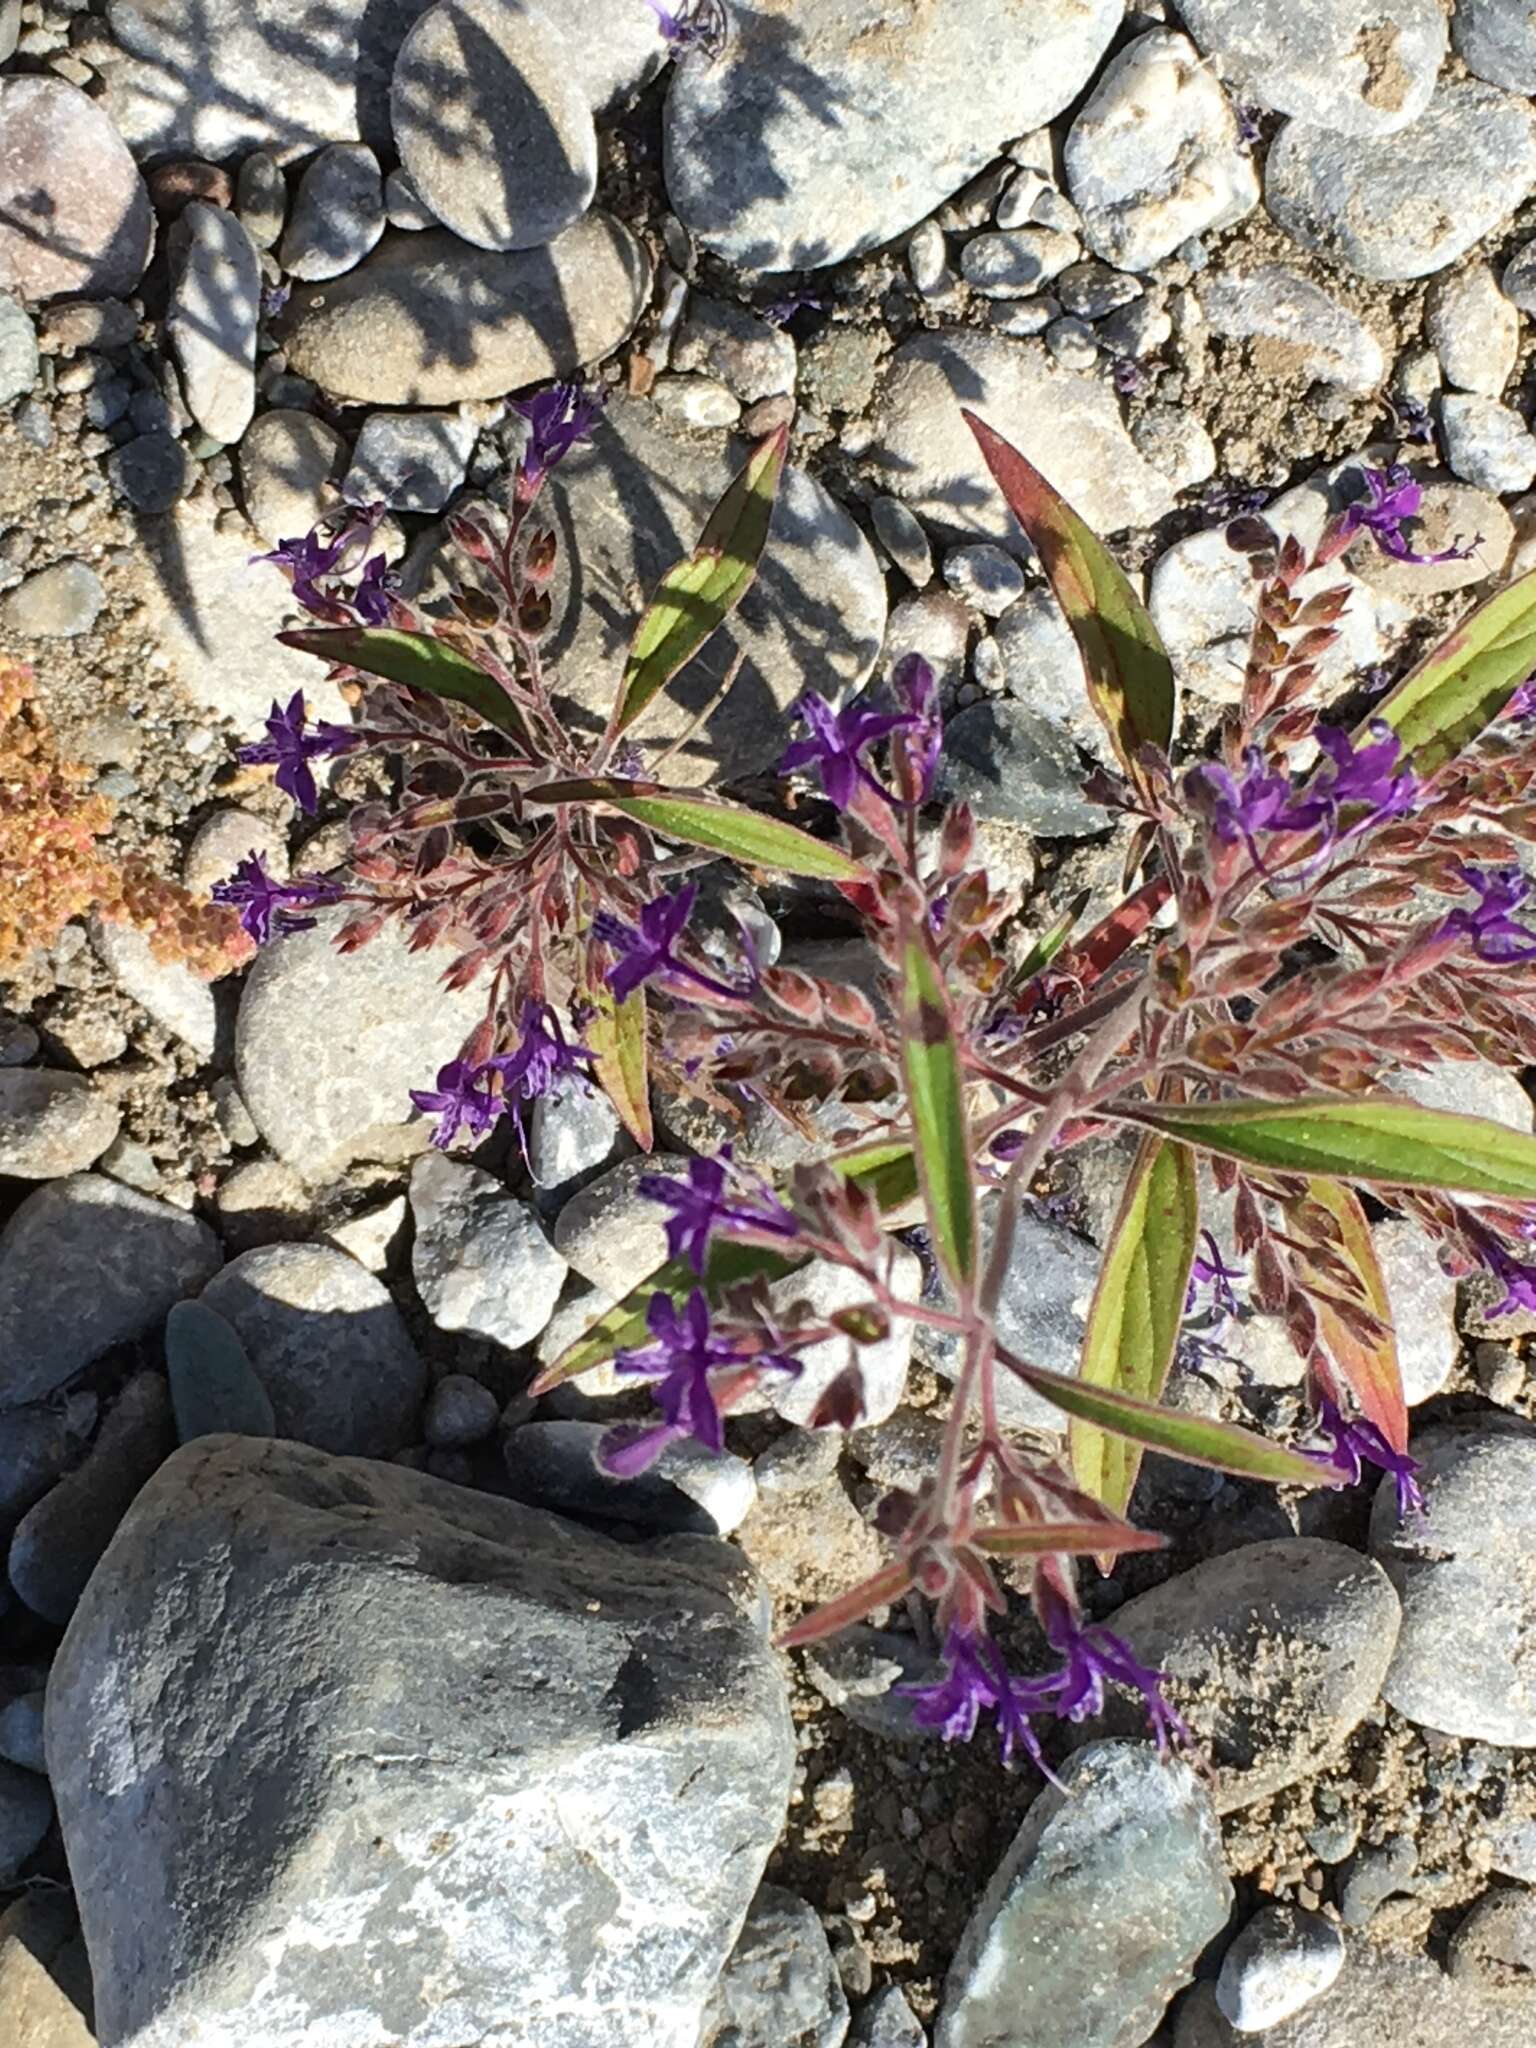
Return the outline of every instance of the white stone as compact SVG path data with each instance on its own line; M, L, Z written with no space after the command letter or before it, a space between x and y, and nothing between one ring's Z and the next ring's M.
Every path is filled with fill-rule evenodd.
M129 925L94 918L91 932L97 952L122 989L155 1020L205 1058L212 1056L217 1038L217 1012L213 988L180 960L156 958L148 936Z
M1327 1991L1338 1977L1345 1960L1344 1938L1335 1924L1319 1914L1304 1912L1290 1906L1271 1903L1262 1907L1241 1931L1223 1958L1214 1996L1222 2013L1241 2034L1259 2033L1292 2017Z
M1516 307L1500 290L1489 265L1480 262L1436 279L1427 296L1425 328L1449 385L1497 399L1513 373L1519 345L1519 315Z
M873 1425L888 1419L903 1398L912 1351L914 1323L910 1317L892 1317L889 1334L878 1342L855 1346L843 1336L826 1339L801 1354L802 1370L798 1376L766 1375L759 1392L767 1405L787 1421L807 1427L819 1401L838 1374L856 1358L864 1393L864 1425ZM769 1297L781 1312L794 1302L806 1302L815 1321L871 1300L868 1286L846 1268L820 1260L771 1284ZM893 1242L889 1281L897 1298L915 1303L922 1294L922 1266L915 1253Z
M188 408L204 431L223 444L238 441L251 421L255 404L255 354L262 279L256 249L234 212L195 201L184 208L170 236L173 283L165 323L167 337L177 359Z
M1441 402L1441 426L1449 468L1466 482L1498 494L1516 493L1528 490L1536 479L1536 441L1521 414L1491 398L1468 393L1448 394Z
M1372 1238L1386 1285L1405 1397L1410 1408L1430 1398L1443 1388L1457 1364L1461 1346L1456 1324L1457 1282L1440 1267L1435 1240L1418 1224L1407 1218L1391 1218L1373 1225Z
M531 1342L548 1323L569 1270L565 1260L551 1245L531 1207L515 1198L490 1174L434 1151L418 1160L412 1170L409 1198L416 1225L411 1268L424 1305L438 1328L488 1338L512 1350Z
M1253 366L1261 375L1292 376L1297 373L1353 391L1367 392L1379 385L1386 369L1382 347L1368 327L1312 280L1283 264L1267 263L1248 273L1221 272L1198 280L1198 299L1211 330L1222 337L1250 340Z
M1259 8L1248 0L1181 0L1178 13L1201 48L1216 59L1217 68L1238 96L1349 135L1386 135L1416 118L1428 104L1446 48L1446 21L1437 0L1392 0L1373 9L1362 9L1351 0L1268 0Z

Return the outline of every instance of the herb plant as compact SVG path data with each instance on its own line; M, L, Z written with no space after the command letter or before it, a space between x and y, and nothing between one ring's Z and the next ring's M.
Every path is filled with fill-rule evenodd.
M740 599L767 536L784 435L762 445L641 618L607 731L588 747L568 736L541 653L555 538L538 513L542 476L587 423L580 395L565 388L529 403L531 441L502 539L465 520L453 530L483 580L455 591L450 617L426 618L368 567L350 596L299 542L278 556L329 623L293 637L363 686L357 727L309 731L300 706L278 707L263 753L303 803L314 757L372 746L398 762L398 796L353 812L356 857L347 876L229 884L259 938L333 900L351 906L339 943L361 945L390 918L452 953L447 979L486 986L485 1019L419 1102L451 1144L577 1072L605 1087L642 1146L650 1146L649 1076L725 1103L756 1100L820 1137L819 1156L771 1182L725 1150L642 1184L666 1212L670 1262L572 1344L535 1390L607 1363L655 1397L656 1418L611 1429L600 1458L626 1478L684 1437L719 1450L725 1419L766 1379L799 1378L831 1339L840 1365L818 1371L811 1426L849 1430L863 1416L862 1354L906 1317L948 1333L961 1360L937 1469L880 1506L890 1565L789 1631L791 1645L828 1633L913 1591L933 1602L945 1665L937 1683L911 1689L914 1718L958 1739L990 1717L1004 1753L1041 1758L1036 1721L1097 1715L1110 1685L1141 1696L1160 1741L1184 1735L1152 1672L1082 1611L1077 1563L1159 1546L1127 1517L1146 1449L1281 1486L1351 1485L1369 1468L1393 1475L1404 1513L1418 1511L1408 1419L1367 1203L1421 1222L1453 1271L1491 1270L1509 1306L1536 1306L1536 1138L1475 1117L1421 1108L1393 1085L1443 1061L1536 1062L1524 844L1536 836L1530 676L1536 665L1536 575L1494 596L1352 727L1322 721L1317 664L1337 644L1347 585L1301 599L1297 586L1363 539L1411 561L1419 492L1406 473L1369 471L1311 551L1245 513L1228 530L1252 572L1258 618L1241 703L1225 716L1213 756L1176 769L1174 672L1147 613L1107 551L1023 457L971 414L971 429L1069 619L1118 766L1091 778L1094 795L1129 825L1122 901L1082 932L1076 914L1033 936L977 861L970 813L932 801L942 730L932 675L919 659L899 665L888 697L839 707L810 692L782 769L814 820L818 785L840 843L706 793L669 791L642 751L644 711ZM1001 1340L996 1317L1022 1207L1048 1159L1116 1131L1138 1140L1074 1376L1045 1370ZM691 938L696 864L711 855L830 883L880 963L872 992L764 962L748 941L724 968ZM1240 1272L1304 1358L1311 1424L1293 1446L1162 1403L1179 1346L1217 1345ZM1057 1669L1042 1678L1010 1672L988 1628L1004 1604L998 1568L1023 1564ZM1017 1378L1068 1418L1062 1457L1014 1441L999 1418L1001 1375ZM894 1283L895 1229L922 1219L944 1296L914 1301ZM828 1314L795 1297L793 1277L815 1261L856 1275L855 1304ZM1230 1246L1201 1217L1212 1189L1231 1210Z

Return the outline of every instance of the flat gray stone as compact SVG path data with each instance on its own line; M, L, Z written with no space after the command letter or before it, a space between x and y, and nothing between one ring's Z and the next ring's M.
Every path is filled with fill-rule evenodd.
M89 1167L110 1146L121 1125L121 1111L83 1075L42 1069L0 1068L0 1175L26 1180L51 1180Z
M531 1206L514 1198L495 1176L434 1151L419 1159L411 1172L410 1201L416 1225L411 1270L424 1305L439 1329L468 1332L514 1349L532 1342L545 1327L560 1295L569 1267L550 1243Z
M1020 825L1043 837L1079 837L1107 829L1109 818L1104 810L1081 796L1085 772L1074 747L1058 727L1022 704L1002 699L971 706L948 721L935 789L943 798L968 802L978 817Z
M245 510L253 526L271 545L309 533L335 502L327 493L327 485L338 485L347 465L346 445L341 435L327 423L307 412L278 408L260 415L243 437L237 458Z
M478 251L445 231L388 232L369 257L345 278L295 293L285 315L282 338L291 368L340 400L379 405L443 405L498 396L535 382L567 374L612 352L631 330L649 294L650 260L626 227L595 210L541 250L517 252Z
M639 1192L638 1182L648 1174L683 1177L687 1166L680 1158L659 1156L624 1160L594 1180L563 1206L552 1234L555 1249L581 1277L617 1301L667 1261L664 1205Z
M1076 745L1107 761L1110 745L1104 728L1089 699L1081 653L1061 608L1047 586L1035 586L1004 614L994 629L994 638L1003 661L1007 690L1037 718L1047 720Z
M1082 219L1084 237L1096 254L1123 271L1149 271L1191 237L1219 231L1248 215L1259 204L1259 186L1251 156L1240 142L1233 105L1188 38L1163 30L1138 37L1115 55L1069 132L1063 153L1068 189Z
M69 558L30 575L0 600L0 623L10 634L25 639L77 638L91 631L105 604L105 592L97 573L85 562Z
M214 1053L217 1036L217 1011L212 987L180 960L156 958L149 937L135 927L97 918L91 924L93 946L121 989L163 1027L206 1059Z
M425 1441L435 1449L456 1449L481 1442L495 1433L501 1410L496 1396L488 1387L464 1374L449 1374L434 1385L423 1421Z
M1218 2012L1210 2020L1221 2032L1185 2033L1185 2008L1181 2013L1176 2048L1232 2048L1232 2044L1251 2041L1258 2048L1371 2048L1371 2044L1390 2044L1390 2048L1444 2048L1448 2042L1475 2042L1478 2048L1528 2048L1534 2019L1529 1997L1492 1996L1466 1981L1451 1979L1432 1957L1361 1940L1353 1944L1346 1965L1330 1990L1292 2017L1265 2030L1261 2036L1234 2036ZM1201 1986L1188 2002L1193 2006L1206 1988Z
M554 1194L598 1170L609 1161L619 1139L620 1123L610 1101L600 1090L569 1083L560 1093L551 1092L536 1099L528 1123L528 1158L530 1172L538 1189Z
M793 336L737 303L691 293L671 350L671 367L681 372L706 371L723 381L741 402L751 404L768 397L794 393L798 354Z
M1467 392L1447 393L1440 405L1441 427L1448 465L1454 474L1473 486L1499 495L1525 492L1536 479L1536 440L1521 413L1493 398Z
M1375 138L1333 135L1297 120L1287 123L1271 145L1266 165L1265 204L1277 223L1304 245L1370 280L1403 280L1442 271L1515 211L1536 184L1536 116L1528 104L1477 81L1450 80L1440 85L1425 111L1403 129Z
M63 79L41 76L11 76L0 80L0 289L27 301L123 294L134 290L147 267L154 239L154 220L147 189L117 130L97 102Z
M1443 1388L1458 1363L1462 1346L1456 1323L1457 1281L1439 1265L1436 1242L1424 1228L1410 1218L1391 1218L1372 1225L1372 1239L1382 1270L1390 1306L1405 1397L1410 1407L1429 1399Z
M343 497L353 505L384 504L395 510L420 513L439 512L461 487L478 435L478 427L453 412L372 413L363 425L343 487Z
M282 169L273 156L264 151L256 151L242 159L236 181L236 214L257 249L267 250L276 246L282 234L288 207L288 191Z
M262 284L258 251L233 211L195 201L184 208L170 231L171 293L165 321L166 336L178 364L187 407L204 431L222 444L238 441L252 420L255 403L255 357Z
M599 160L589 94L558 16L513 0L437 0L414 25L397 58L391 89L392 128L402 162L419 194L442 224L478 247L497 250L528 249L548 242L583 216L595 192Z
M0 294L0 406L8 405L14 400L30 392L37 380L40 363L37 335L30 319L22 307L8 295Z
M504 1443L505 1480L514 1498L564 1514L660 1532L728 1535L740 1526L756 1502L757 1490L750 1465L729 1451L717 1453L688 1438L668 1444L647 1471L622 1481L611 1477L596 1464L598 1448L607 1431L604 1425L584 1419L532 1420L509 1432ZM633 1389L634 1381L618 1383Z
M1512 92L1536 95L1536 21L1526 0L1459 0L1450 29L1457 54L1475 76Z
M333 279L355 268L378 243L386 225L382 178L377 157L364 143L341 143L320 151L303 172L279 251L283 269L294 279L311 282Z
M724 1545L694 1537L624 1547L543 1513L404 1470L285 1444L221 1438L185 1446L142 1494L87 1591L51 1673L47 1734L59 1810L92 1962L100 2038L141 2048L187 2048L214 2037L284 2048L351 2048L367 2037L409 2048L498 2039L527 2048L695 2048L703 2010L782 1824L795 1751L780 1662L762 1637L750 1575Z
M313 1174L338 1157L351 1157L415 1117L410 1089L431 1089L438 1069L450 1061L484 1010L484 988L448 992L440 984L448 952L412 952L392 925L357 951L342 956L331 942L345 914L321 911L316 926L262 950L246 977L236 1024L235 1057L241 1095L259 1130L279 1157ZM418 1146L427 1140L427 1126L418 1124Z
M1536 1431L1502 1418L1477 1417L1469 1425L1431 1429L1413 1441L1426 1515L1399 1524L1391 1485L1376 1494L1371 1523L1372 1550L1398 1589L1403 1611L1402 1628L1382 1692L1409 1721L1446 1734L1518 1748L1536 1746Z
M427 1371L383 1283L338 1248L314 1244L274 1244L245 1252L216 1275L199 1298L233 1327L272 1406L277 1435L340 1454L383 1458L419 1439L418 1422L427 1391Z
M1448 382L1458 388L1498 399L1513 372L1519 348L1520 326L1518 308L1500 290L1491 265L1476 262L1463 269L1437 278L1427 294L1425 332Z
M7 1569L10 1581L25 1605L56 1627L65 1627L90 1578L137 1493L176 1445L166 1381L148 1372L130 1381L108 1414L84 1460L28 1512L12 1538Z
M967 1926L947 1979L934 2048L1043 2048L1047 2040L1084 2048L1127 2048L1155 2030L1173 1993L1189 1980L1202 1949L1225 1925L1233 1898L1217 1821L1206 1789L1186 1763L1162 1759L1149 1743L1098 1742L1076 1753L1061 1770L1065 1791L1049 1787L1038 1795Z
M1332 1987L1345 1962L1344 1940L1336 1924L1320 1915L1270 1901L1247 1922L1223 1958L1216 1986L1216 2001L1223 2015L1243 2034L1257 2033L1292 2017Z
M1046 227L1025 227L1010 231L977 235L966 242L961 255L961 273L972 288L989 297L1005 299L1032 295L1041 289L1081 255L1081 245L1074 237Z
M1247 273L1220 272L1200 279L1197 289L1200 307L1213 334L1250 342L1249 360L1260 374L1291 378L1301 376L1362 393L1377 388L1386 370L1381 344L1362 321L1308 277L1280 263L1266 263Z
M848 2031L848 2002L819 1916L804 1900L778 1886L764 1885L759 1889L706 2013L701 2048L840 2048Z
M1035 464L1093 528L1101 534L1152 524L1174 505L1169 483L1138 454L1125 429L1114 393L1105 382L1059 368L1041 344L966 330L946 330L918 335L895 352L875 415L875 437L865 457L884 488L905 500L930 529L948 538L1001 540L1017 549L1028 546L990 477L960 407L972 409Z
M806 685L838 698L865 681L878 657L886 616L885 579L869 543L845 511L819 483L791 465L784 472L758 577L732 616L628 732L643 747L666 747L716 694L730 661L743 650L747 658L733 688L666 767L671 784L698 783L719 772L744 775L774 762L789 740L788 707ZM713 506L747 457L748 445L719 433L706 438L669 432L643 400L614 399L588 444L574 450L553 474L542 499L560 534L560 554L551 588L554 606L548 658L557 666L557 691L577 730L594 734L602 727L618 685L642 599L674 564L692 551Z
M222 1256L215 1235L197 1218L98 1175L81 1173L41 1186L16 1208L0 1235L0 1409L20 1405L48 1394L108 1349L143 1335L162 1321L175 1301L198 1291L218 1268Z
M53 1801L45 1779L9 1763L0 1761L0 1885L10 1886L49 1831L53 1818Z
M847 2039L848 2048L927 2048L927 2035L898 1986L891 1984L886 1986L867 2000L854 2015Z
M0 1536L7 1536L26 1511L59 1480L95 1426L99 1405L94 1394L82 1392L62 1403L50 1400L25 1408L7 1408L0 1436Z
M1239 0L1181 0L1179 12L1186 27L1239 97L1297 117L1320 128L1352 135L1382 135L1398 130L1418 116L1429 102L1447 45L1446 20L1436 0L1397 0L1366 10L1346 0L1270 0L1261 11Z
M232 1326L203 1300L178 1302L168 1315L165 1336L167 1372L178 1441L184 1444L200 1436L229 1433L262 1437L276 1434L276 1419L272 1403Z
M710 248L747 270L801 269L829 264L888 240L916 223L990 161L1008 139L1053 119L1086 84L1121 20L1117 0L1042 0L1022 11L1005 0L968 0L963 10L914 9L895 16L877 0L799 0L791 11L777 5L734 8L725 53L714 63L684 63L675 70L666 108L665 171L668 195L681 220Z
M1310 1774L1337 1750L1379 1696L1397 1637L1400 1609L1391 1583L1378 1564L1338 1544L1311 1538L1286 1538L1248 1545L1207 1560L1117 1609L1112 1626L1141 1660L1165 1673L1167 1698L1188 1723L1214 1769L1213 1792L1218 1812L1236 1811ZM1112 1733L1137 1724L1141 1712L1117 1697L1109 1703L1104 1721Z

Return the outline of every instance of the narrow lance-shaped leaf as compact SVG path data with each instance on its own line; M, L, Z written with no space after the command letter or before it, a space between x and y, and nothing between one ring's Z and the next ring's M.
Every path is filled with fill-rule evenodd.
M1429 1188L1519 1200L1536 1199L1536 1137L1488 1120L1424 1108L1391 1096L1346 1099L1318 1098L1286 1103L1223 1102L1187 1105L1115 1103L1106 1107L1119 1119L1159 1130L1197 1147L1276 1172L1326 1176L1375 1185Z
M974 1530L970 1539L977 1549L999 1556L1022 1556L1055 1554L1108 1556L1157 1550L1166 1546L1166 1538L1154 1531L1138 1529L1120 1521L1109 1520L1076 1522L1045 1522L1001 1525Z
M1310 1293L1332 1367L1351 1392L1365 1419L1373 1423L1396 1451L1407 1450L1408 1418L1389 1298L1364 1209L1353 1191L1335 1181L1316 1177L1308 1182L1307 1199L1327 1211L1339 1230L1330 1248L1353 1272L1362 1300L1380 1326L1376 1334L1365 1335L1337 1311L1321 1287Z
M600 804L631 818L667 838L790 874L833 881L862 881L865 871L844 852L785 822L719 800L666 789L663 785L615 777L570 779L529 789L524 800L533 805Z
M788 444L788 426L782 426L760 443L712 512L694 552L666 573L641 618L627 659L609 732L614 736L634 722L685 663L697 653L738 604L752 583L767 538Z
M529 740L519 712L497 680L445 641L424 634L391 628L344 626L285 631L276 637L285 644L316 655L334 665L347 665L363 673L462 704L526 749Z
M1274 1484L1319 1485L1328 1476L1316 1462L1243 1428L1149 1403L1110 1389L1086 1385L1075 1378L1029 1364L999 1345L995 1353L999 1360L1041 1396L1071 1416L1132 1439L1140 1445L1195 1464Z
M1085 1384L1105 1387L1154 1404L1160 1400L1176 1350L1198 1230L1198 1202L1194 1156L1185 1146L1148 1137L1139 1148L1101 1271L1085 1333L1080 1379ZM1082 1417L1070 1425L1069 1442L1073 1472L1079 1485L1116 1513L1124 1513L1133 1491L1142 1456L1141 1446Z
M645 988L637 988L620 1004L601 978L594 980L585 992L593 1010L582 1035L593 1056L598 1081L624 1124L644 1152L649 1152L653 1142L653 1126L648 1087L647 1011Z
M1022 985L1039 973L1055 959L1070 938L1078 920L1091 900L1091 891L1085 889L1077 893L1061 916L1032 943L1012 978L1016 985Z
M1022 454L969 409L961 410L1004 497L1035 548L1077 642L1084 667L1089 696L1127 773L1139 778L1138 750L1148 742L1166 753L1172 740L1175 703L1173 667L1150 616L1111 554L1048 481Z
M970 1296L975 1278L978 1244L976 1207L962 1065L948 1000L933 956L919 934L909 931L904 943L901 1025L903 1068L916 1148L917 1163L934 1250L962 1301Z
M1534 569L1480 605L1406 675L1369 715L1385 721L1396 732L1416 773L1428 779L1470 745L1502 712L1520 683L1536 672L1536 573ZM1367 719L1356 739L1368 731Z

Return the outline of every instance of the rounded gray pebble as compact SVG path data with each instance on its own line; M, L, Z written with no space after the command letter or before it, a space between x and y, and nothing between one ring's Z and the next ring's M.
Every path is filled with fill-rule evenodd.
M478 1443L494 1433L499 1419L500 1409L496 1396L483 1384L463 1374L450 1374L436 1384L428 1401L423 1427L426 1442L435 1449L450 1450Z

